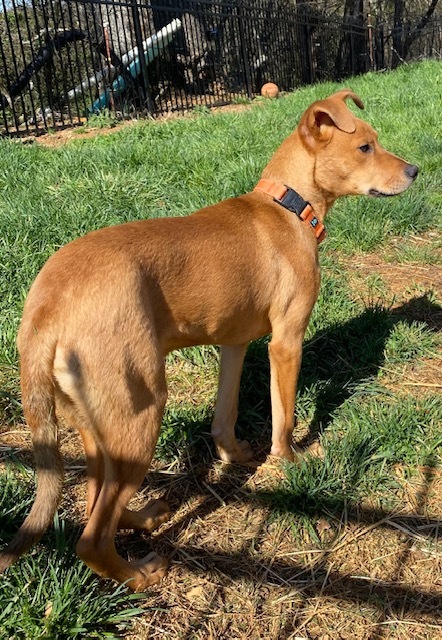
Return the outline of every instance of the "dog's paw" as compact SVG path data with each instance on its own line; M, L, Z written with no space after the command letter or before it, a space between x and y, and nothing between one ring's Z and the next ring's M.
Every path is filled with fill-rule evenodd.
M128 581L127 586L132 590L138 592L145 590L148 587L159 582L166 574L168 569L169 563L167 559L151 551L148 555L141 559L132 561L130 564L134 569L134 578Z
M236 440L235 446L230 449L227 449L218 444L216 446L219 457L223 462L232 463L242 463L250 461L253 457L253 451L248 441L244 440Z
M311 454L309 455L323 459L324 459L325 455L324 450L321 444L317 441L315 441L307 448L306 453Z
M139 513L144 519L144 528L148 531L152 531L171 518L171 512L169 506L165 501L159 500L151 500L141 509Z
M323 458L324 456L323 448L319 442L314 442L304 450L293 442L291 446L281 447L273 447L269 456L296 463L300 462L305 455L310 455L316 457Z
M292 462L296 462L303 455L303 451L296 445L288 446L290 445L284 446L280 445L278 447L274 445L271 449L270 454L271 457Z
M135 511L125 509L119 521L119 528L126 529L143 529L149 532L153 531L159 526L170 518L171 514L168 504L161 500L151 500L142 509Z

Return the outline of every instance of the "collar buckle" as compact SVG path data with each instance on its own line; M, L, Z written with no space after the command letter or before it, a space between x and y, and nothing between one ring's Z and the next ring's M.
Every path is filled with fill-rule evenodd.
M303 199L295 190L288 186L275 183L265 179L261 179L254 190L262 191L273 197L274 201L298 216L301 220L310 226L315 234L318 244L323 241L326 235L325 226L315 215L311 204Z
M306 207L310 207L311 210L311 205L307 202L295 191L286 185L285 186L286 191L283 196L279 198L274 197L274 200L299 217L301 216Z

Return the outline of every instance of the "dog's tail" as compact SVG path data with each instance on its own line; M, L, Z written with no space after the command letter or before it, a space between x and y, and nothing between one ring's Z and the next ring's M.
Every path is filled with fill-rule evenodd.
M57 424L55 409L53 366L55 351L55 343L49 344L42 339L37 340L27 332L27 344L22 340L23 347L21 355L21 377L22 397L24 413L32 434L32 441L36 467L37 487L35 500L29 514L8 546L0 555L0 574L35 543L39 540L52 521L60 499L63 479L63 465L58 447Z

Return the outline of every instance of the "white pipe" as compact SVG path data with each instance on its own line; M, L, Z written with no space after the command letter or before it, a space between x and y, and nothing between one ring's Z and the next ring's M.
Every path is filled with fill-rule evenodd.
M149 61L155 58L166 45L171 41L174 34L182 26L180 19L175 19L155 34L148 37L142 44L144 54L149 53ZM97 72L89 78L71 90L67 93L67 97L70 101L83 92L83 90L96 85L106 76L108 76L110 71L115 71L115 67L111 66L101 71ZM138 47L135 47L122 56L121 61L124 67L128 66L136 59L138 59Z

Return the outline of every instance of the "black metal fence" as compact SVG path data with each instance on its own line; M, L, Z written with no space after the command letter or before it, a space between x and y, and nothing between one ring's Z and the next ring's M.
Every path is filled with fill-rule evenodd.
M199 105L211 107L251 98L259 93L263 83L270 81L287 91L308 83L341 78L374 69L390 68L403 59L439 56L442 50L442 23L436 21L415 33L410 26L399 31L384 23L371 23L356 18L335 23L306 4L295 5L288 0L157 0L102 0L0 0L0 134L37 133L83 122L93 114L112 112L118 118L163 114L173 111L183 111Z

